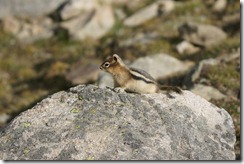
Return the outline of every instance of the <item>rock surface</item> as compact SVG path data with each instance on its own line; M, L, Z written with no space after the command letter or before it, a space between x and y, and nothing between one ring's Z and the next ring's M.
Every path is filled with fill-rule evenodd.
M220 64L221 63L226 63L236 59L240 58L240 50L238 50L238 51L231 54L223 55L220 56L216 58L211 58L203 60L195 66L192 69L189 73L184 79L183 85L184 83L184 85L189 87L190 86L194 83L198 83L196 82L201 81L201 77L202 71L206 68L210 66L216 66Z
M175 98L169 98L163 94L153 94L143 95L123 93L116 93L108 89L103 89L90 85L86 86L80 85L69 90L56 93L45 99L32 108L22 113L13 120L0 134L0 159L7 160L117 160L234 160L235 156L234 152L235 132L232 120L228 113L223 109L219 108L200 97L188 91L184 91L183 95L172 94Z
M174 1L170 0L166 0L162 1L158 1L140 10L131 16L126 19L125 18L124 25L127 26L131 27L140 25L149 20L155 17L161 13L164 14L166 14L170 12L174 9Z
M166 54L160 53L161 54L157 54L139 58L133 62L130 66L133 67L145 70L147 72L155 79L162 78L166 77L170 75L180 73L189 71L192 67L194 65L193 62L183 62L172 56Z
M195 84L193 88L190 90L194 93L204 98L209 101L209 100L213 99L217 100L225 98L226 96L220 92L220 91L213 87L200 84Z
M98 39L105 35L113 26L115 22L115 20L112 8L111 6L100 6L100 7L96 9L96 11L94 15L88 23L82 28L78 30L77 31L73 36L75 39L82 40L86 38L91 38Z
M217 0L214 4L212 8L213 11L216 12L223 12L225 9L227 5L227 0Z
M182 41L182 42L176 45L176 50L177 50L179 54L190 54L188 55L196 53L200 51L200 48L195 46L187 41Z
M29 17L27 18L31 17L35 18L36 17L41 17L45 15L49 14L55 10L63 3L68 0L65 0L24 0L18 1L20 0L0 0L0 18L2 18L8 16Z
M3 29L4 31L12 34L16 36L16 38L26 43L28 43L41 39L46 39L50 38L53 34L53 29L52 31L53 26L50 19L48 18L38 18L31 20L25 21L27 20L22 19L18 19L10 16L11 17L6 17L2 19Z
M223 30L215 26L207 24L199 24L191 22L187 22L180 26L179 26L178 30L180 34L181 37L187 41L196 45L202 46L205 47L210 47L219 43L223 40L226 39L227 35Z

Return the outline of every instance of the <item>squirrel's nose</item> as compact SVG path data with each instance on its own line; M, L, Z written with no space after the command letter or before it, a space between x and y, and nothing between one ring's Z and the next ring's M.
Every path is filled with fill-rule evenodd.
M98 67L102 70L103 70L103 67L102 66Z

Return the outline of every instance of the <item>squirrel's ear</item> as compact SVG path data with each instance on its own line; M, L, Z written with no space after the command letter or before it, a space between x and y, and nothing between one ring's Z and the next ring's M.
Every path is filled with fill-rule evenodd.
M114 54L113 57L114 61L116 62L121 58L116 54Z

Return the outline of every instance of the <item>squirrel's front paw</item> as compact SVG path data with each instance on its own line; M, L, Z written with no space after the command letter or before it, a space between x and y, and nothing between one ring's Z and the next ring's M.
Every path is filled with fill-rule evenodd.
M120 93L125 92L124 88L118 87L117 87L113 89L115 92Z

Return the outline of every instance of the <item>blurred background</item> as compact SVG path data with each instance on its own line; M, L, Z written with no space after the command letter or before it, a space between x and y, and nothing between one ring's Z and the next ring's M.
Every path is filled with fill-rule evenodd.
M102 86L110 85L111 79L99 70L99 66L106 57L116 53L129 65L141 68L152 74L159 83L165 85L176 85L200 95L217 106L224 108L229 112L235 124L237 139L235 150L238 159L240 152L240 2L235 0L131 0L29 0L0 0L0 127L2 128L18 114L32 107L44 98L51 94L79 84L92 84Z

